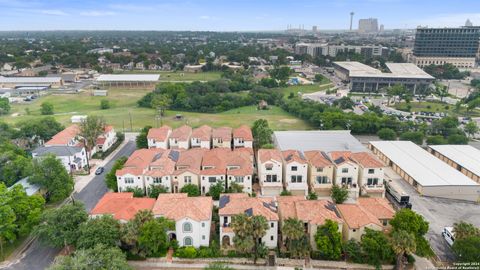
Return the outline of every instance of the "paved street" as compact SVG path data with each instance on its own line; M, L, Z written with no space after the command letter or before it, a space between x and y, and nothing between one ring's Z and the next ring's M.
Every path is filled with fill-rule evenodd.
M100 175L96 176L78 193L74 193L74 199L84 202L87 213L94 207L99 200L107 191L104 179L106 173L110 171L115 161L122 156L130 156L136 148L135 141L128 141L114 156L105 166L105 172ZM41 245L36 239L19 260L5 268L0 268L0 269L15 270L42 270L49 266L59 251L59 249L51 248Z

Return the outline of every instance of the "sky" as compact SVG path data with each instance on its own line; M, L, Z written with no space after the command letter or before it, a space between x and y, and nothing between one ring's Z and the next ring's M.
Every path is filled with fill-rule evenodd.
M253 31L284 30L289 25L298 28L300 24L306 29L310 29L315 24L319 30L348 29L350 20L350 12L355 12L353 27L358 28L358 19L374 17L387 29L406 28L414 28L418 26L443 27L463 25L468 18L476 25L480 25L480 0L156 0L82 0L0 0L0 31L21 30L164 30Z

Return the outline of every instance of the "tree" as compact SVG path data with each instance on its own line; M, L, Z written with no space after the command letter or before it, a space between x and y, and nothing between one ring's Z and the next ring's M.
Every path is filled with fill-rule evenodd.
M204 270L233 270L233 268L229 267L229 266L222 263L216 262L212 263L210 263L206 268L205 266Z
M214 200L219 200L220 194L224 192L225 190L224 182L222 181L220 181L215 184L211 186L210 185L210 189L208 193Z
M397 136L396 132L392 129L388 128L381 128L377 133L377 135L380 139L385 140L396 140Z
M453 230L454 235L456 240L463 239L473 236L480 236L480 229L474 226L473 224L462 221L461 221L457 223L454 223Z
M102 116L90 115L85 120L80 123L80 136L84 138L86 149L87 147L87 152L91 153L92 149L96 147L98 137L104 133L106 124L104 119Z
M171 98L170 97L164 94L157 94L156 96L155 94L151 102L151 107L156 109L159 112L160 116L164 116L164 111L170 107L172 102Z
M289 218L285 219L282 227L282 233L285 239L285 244L290 254L291 258L306 258L309 253L310 247L307 236L306 236L304 227L303 222L295 218Z
M428 136L426 140L426 143L429 145L439 145L446 144L448 143L446 139L441 135L436 135L432 136Z
M341 258L342 246L342 239L341 234L339 231L338 223L331 220L326 220L324 224L318 227L315 236L315 242L318 250L320 254L323 259L332 260L338 260Z
M53 265L48 268L50 270L69 270L73 269L80 270L92 270L115 269L127 270L132 269L127 263L126 256L119 248L107 246L100 244L91 249L83 249L77 250L72 256L60 256Z
M41 105L41 114L44 115L53 115L54 113L54 107L52 103L47 102L43 102Z
M252 134L254 138L254 143L257 148L261 148L265 145L273 143L272 142L272 138L273 132L270 128L267 120L263 119L258 119L253 123L252 130Z
M50 140L53 136L65 128L51 116L19 122L17 126L20 130L20 136L26 138L32 138L37 137L44 141Z
M325 80L329 80L327 78L320 74L316 74L314 78L314 81L317 82L321 82Z
M105 99L102 99L100 102L100 109L105 110L110 108L111 106L109 100Z
M396 269L402 270L404 265L403 260L405 256L410 253L414 253L416 250L416 243L415 238L412 234L407 232L403 230L399 230L392 233L392 244L393 250L397 256L396 263Z
M148 189L148 196L151 198L158 198L159 194L164 193L168 193L168 192L167 188L162 185L151 185Z
M6 187L0 182L0 195L2 195L0 198L0 218L1 222L0 223L0 255L3 260L4 253L3 248L4 244L8 241L14 241L16 238L15 230L16 232L17 227L15 223L16 219L16 216L14 211L8 203L6 194Z
M198 186L194 184L185 184L180 190L181 193L187 193L188 195L188 197L195 197L200 196L200 190Z
M47 190L47 194L48 198L51 202L56 202L64 199L70 195L73 190L74 186L74 182L72 178L68 173L60 160L53 155L48 155L41 158L33 160L33 172L28 181L33 184L37 184L44 189Z
M307 197L308 200L316 200L318 199L318 195L314 192L309 192L308 196Z
M340 204L344 202L348 199L348 189L345 187L339 187L338 185L334 185L332 186L331 195L332 199L336 204Z
M130 220L125 224L121 228L121 239L122 249L128 250L133 254L139 255L144 257L146 253L145 248L139 245L138 240L140 228L144 224L149 221L154 220L153 212L149 210L141 210L135 214L134 219Z
M465 133L466 133L471 137L473 138L476 133L479 132L479 128L476 122L474 121L469 121L466 125L465 123L464 129Z
M132 192L133 193L133 197L140 198L145 196L145 192L144 192L143 188L137 187L129 187L124 191L128 192Z
M258 252L262 250L262 246L257 239L261 239L265 235L268 228L268 222L264 216L248 216L245 214L241 214L233 216L231 226L235 234L233 240L235 247L239 252L253 256L254 264L256 264L257 258L264 252Z
M147 148L148 148L148 141L147 137L149 130L153 127L149 126L145 126L141 131L139 135L137 136L136 141L136 145L138 149Z
M360 244L362 251L363 256L366 262L372 265L378 266L385 262L390 264L394 258L394 253L391 245L389 241L383 232L365 228L365 233L362 235Z
M452 247L452 249L457 258L458 261L463 262L480 262L480 236L471 236L466 238L460 239L456 239Z
M90 219L86 222L80 225L79 230L79 236L77 240L76 246L77 248L86 249L93 248L97 244L102 244L108 247L115 247L119 244L120 240L120 223L111 216L105 215L97 218Z
M353 107L355 104L353 100L351 98L347 97L343 97L339 99L334 101L333 104L344 110L347 109L353 109Z
M166 250L168 247L168 240L166 232L172 228L172 221L164 219L155 219L145 222L141 227L140 225L138 240L139 245L145 248L146 254L148 256L156 255L160 255L160 252Z
M429 256L434 254L430 247L424 236L427 233L429 226L428 222L424 220L422 216L416 213L409 209L403 209L398 211L390 222L394 231L398 231L402 230L412 234L415 238L416 242L416 254L420 256Z
M242 193L243 191L243 186L235 182L231 182L228 187L227 192L228 193Z
M27 195L24 189L21 185L17 185L8 190L0 187L0 197L7 197L8 201L7 203L14 212L15 214L15 224L16 228L15 232L17 236L22 236L26 235L31 231L34 226L38 224L43 209L45 204L45 200L42 196L37 194L30 196Z
M410 141L415 143L416 144L420 145L423 144L424 135L422 132L418 131L409 131L402 133L400 136L400 140Z
M447 97L449 95L447 87L438 83L436 84L435 85L435 94L440 97L440 101L443 102L444 97Z
M116 192L118 191L118 188L116 175L116 171L122 169L124 165L128 158L124 156L116 160L109 173L106 174L105 179L107 187L112 190Z
M452 134L448 136L447 139L448 144L468 144L468 139L465 135L461 134Z
M84 208L83 204L79 203L68 204L58 208L46 210L41 217L40 224L35 228L35 233L43 243L56 247L66 247L69 245L75 245L80 235L80 225L88 220L88 215Z
M7 98L0 98L0 115L5 115L9 113L11 108L10 104L9 103L9 99Z

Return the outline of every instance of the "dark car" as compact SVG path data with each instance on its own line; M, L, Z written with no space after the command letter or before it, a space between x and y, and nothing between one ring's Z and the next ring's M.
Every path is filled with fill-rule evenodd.
M102 167L98 167L95 172L95 175L99 175L103 173L104 172L104 168Z

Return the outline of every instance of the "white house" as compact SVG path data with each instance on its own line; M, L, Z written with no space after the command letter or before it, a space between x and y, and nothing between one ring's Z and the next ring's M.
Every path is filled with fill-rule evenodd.
M168 192L173 192L173 175L175 168L175 164L179 157L179 150L165 150L155 156L155 160L149 164L148 170L144 173L144 177L146 192L149 195L151 187L156 186L162 186L166 188Z
M106 125L104 129L104 133L97 138L96 143L95 152L103 152L108 151L113 144L117 141L117 138L116 133L112 125Z
M32 158L39 158L51 154L55 155L62 163L66 170L70 173L74 171L80 170L87 166L87 158L86 151L84 147L74 146L48 146L50 147L41 146L32 151Z
M160 194L153 208L153 213L155 217L164 217L175 221L175 231L169 231L168 234L171 239L177 239L179 246L192 246L196 248L203 246L209 246L210 238L213 202L211 197L188 197L186 193L174 193L172 194Z
M349 192L349 194L347 202L355 202L359 195L359 185L358 181L359 171L359 167L357 163L351 159L351 152L347 151L337 151L335 152L330 152L330 157L334 164L336 168L335 173L335 184L347 188Z
M169 138L169 147L172 149L189 149L190 147L190 138L192 133L192 129L190 126L184 125L180 127L173 130Z
M282 180L283 178L283 160L282 155L280 151L275 149L259 149L257 155L257 161L258 177L261 188L261 194L265 196L274 196L278 195L282 192L283 188Z
M283 168L285 189L295 195L308 195L308 164L306 159L303 154L296 150L286 150L282 151L283 161Z
M181 151L178 161L176 163L175 170L173 174L173 178L174 192L179 192L185 185L190 184L194 184L200 188L201 184L200 179L200 171L204 152L208 150L200 148L193 148L185 151Z
M253 136L250 127L249 127L245 125L240 126L240 127L233 130L233 148L240 148L244 147L251 148L253 147Z
M171 127L165 125L159 128L151 128L147 134L148 148L153 148L168 149L169 147L169 138L172 132L172 131Z
M211 186L221 182L225 185L226 175L226 156L232 151L229 149L219 148L217 149L213 149L204 153L202 161L202 166L200 174L201 178L201 193L205 194L209 192Z
M244 193L233 193L231 194L224 194L220 197L219 206L220 246L224 249L228 249L234 247L233 239L235 235L231 225L232 217L239 214L245 214L248 216L264 216L268 223L268 229L260 242L264 243L267 248L274 249L277 247L278 235L278 223L279 219L276 205L272 198L249 197L249 195Z
M120 192L126 192L130 188L140 188L145 192L147 187L148 187L145 183L144 175L149 169L150 163L154 161L159 155L166 150L160 149L152 148L150 149L140 149L135 151L128 159L124 165L122 169L116 171L117 183L119 193Z
M246 151L231 151L226 157L226 167L227 189L234 183L239 185L243 187L243 192L251 194L252 192L252 180L254 168L253 165L253 158L250 152Z
M321 151L314 150L312 151L305 151L304 154L309 164L308 182L310 186L310 190L320 196L324 197L328 197L330 196L334 178L335 166L331 161L326 153Z
M212 147L215 148L231 148L232 134L232 128L228 127L219 127L221 128L217 128L213 129L212 134Z
M359 181L360 191L362 195L366 195L370 197L385 197L384 176L384 164L374 157L373 155L366 152L360 152L358 153L353 153L351 156L352 159L359 164Z
M202 148L209 149L211 148L211 144L212 128L206 125L201 125L203 126L193 129L190 141L190 144L191 148Z

